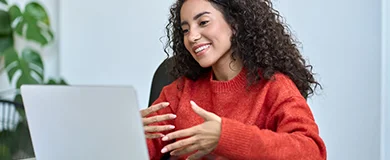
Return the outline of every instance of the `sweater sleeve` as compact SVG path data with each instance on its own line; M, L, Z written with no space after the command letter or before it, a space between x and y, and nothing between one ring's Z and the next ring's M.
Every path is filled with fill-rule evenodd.
M176 85L177 85L176 81L174 81L174 82L167 86L163 88L160 95L153 103L153 105L162 102L169 102L170 104L169 106L158 111L148 116L149 117L155 116L157 115L172 114L176 114L176 108L178 105L180 97L180 91L178 90ZM162 147L166 145L171 142L163 142L160 137L155 139L147 139L147 145L149 154L149 158L152 160L160 160L163 155L160 151L161 151ZM165 121L152 124L153 125L174 125L174 120L169 120ZM169 131L165 132L161 133L165 135L173 131Z
M291 96L292 92L285 92L286 94L279 94L276 99L272 99L272 105L266 121L266 129L261 129L255 125L249 125L227 118L222 118L221 136L217 147L214 151L215 154L225 157L229 159L246 160L256 159L273 160L326 160L326 150L325 145L321 138L320 138L318 129L311 111L305 99L301 96ZM292 95L296 95L294 91Z

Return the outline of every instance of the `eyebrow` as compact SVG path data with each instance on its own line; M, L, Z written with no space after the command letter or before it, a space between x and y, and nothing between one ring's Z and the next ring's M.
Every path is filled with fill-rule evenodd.
M196 20L202 16L206 14L210 14L211 13L207 11L203 11L205 12L202 12L198 14L193 17L193 20ZM181 21L181 26L188 24L188 22L187 21L183 21L182 23Z

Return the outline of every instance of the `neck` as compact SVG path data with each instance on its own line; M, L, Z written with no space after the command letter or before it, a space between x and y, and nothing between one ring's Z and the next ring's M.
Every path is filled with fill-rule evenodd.
M234 60L231 58L230 54L227 54L219 60L216 64L212 66L213 71L214 75L214 78L219 81L227 81L232 79L239 74L243 66L241 60L238 59Z

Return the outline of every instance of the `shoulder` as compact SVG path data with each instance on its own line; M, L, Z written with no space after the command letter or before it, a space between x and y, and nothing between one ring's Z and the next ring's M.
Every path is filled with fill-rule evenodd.
M298 89L295 84L291 79L290 77L282 73L278 72L276 73L275 73L269 81L270 85L271 85L276 89L286 88L282 90L297 90L298 92Z
M265 87L268 93L269 98L272 99L280 98L285 99L293 97L302 97L302 96L299 90L293 81L286 75L282 73L278 72L274 74L270 80L266 80L264 88Z

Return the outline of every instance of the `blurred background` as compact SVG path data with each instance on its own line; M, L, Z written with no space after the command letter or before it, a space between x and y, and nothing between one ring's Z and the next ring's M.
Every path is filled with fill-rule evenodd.
M136 87L140 109L148 107L151 82L155 71L167 55L163 52L165 31L170 6L175 0L153 0L149 1L121 0L104 1L100 0L37 0L48 15L36 14L40 7L36 5L29 5L32 0L9 0L5 3L0 0L0 10L9 11L14 30L10 32L0 30L1 40L12 32L14 50L33 67L28 68L35 73L23 78L24 72L20 71L10 74L14 66L1 57L7 55L13 55L11 50L1 49L4 44L0 43L0 67L0 92L0 98L17 101L19 79L42 84L99 85L131 85ZM276 0L273 5L284 17L292 32L301 43L300 49L305 58L314 66L316 77L323 86L323 90L317 90L317 94L308 100L320 129L320 133L327 146L329 160L390 160L390 83L389 79L390 71L390 2L386 0L309 0L299 0L289 1ZM41 25L22 30L18 33L18 24L31 17ZM42 62L30 60L33 52L40 55ZM12 5L20 6L22 14L18 16ZM32 16L28 16L28 10L26 6L32 6ZM30 34L38 29L39 35ZM29 21L25 21L26 26L32 26Z

